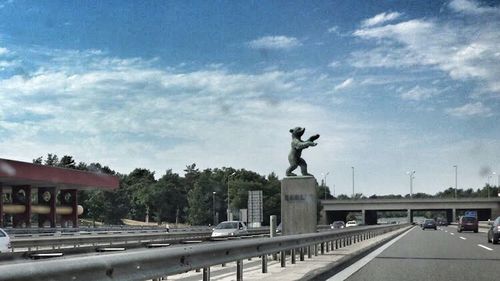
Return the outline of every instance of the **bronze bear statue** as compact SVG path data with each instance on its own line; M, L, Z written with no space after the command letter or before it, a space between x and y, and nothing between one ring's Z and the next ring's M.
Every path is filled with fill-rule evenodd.
M307 172L307 163L301 157L302 150L308 147L318 145L314 141L321 136L318 134L311 136L307 141L302 141L301 138L305 131L305 128L297 127L289 130L292 135L291 150L288 157L289 162L290 166L286 171L286 176L296 176L296 174L292 173L296 168L300 166L301 172L303 176L313 176Z

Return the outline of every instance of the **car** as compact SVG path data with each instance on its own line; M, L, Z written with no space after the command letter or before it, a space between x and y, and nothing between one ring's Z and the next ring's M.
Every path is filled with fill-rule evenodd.
M346 227L345 223L342 221L334 221L330 226L331 229L341 229Z
M441 219L443 218L437 220L437 225L440 226L448 226L448 221L445 219Z
M424 230L428 228L431 229L437 230L437 228L436 221L433 219L426 219L422 224L422 230Z
M211 235L211 237L221 237L236 236L248 234L247 228L244 222L240 221L225 221L220 223L214 228L214 229Z
M474 231L476 234L478 231L478 221L475 217L471 217L461 216L458 223L457 230L458 232L467 231Z
M11 250L11 243L9 235L2 229L0 229L0 253L10 252Z
M353 221L349 221L347 222L345 227L351 227L358 226L358 223L356 221L352 220Z
M487 235L488 243L498 244L500 237L500 216L499 216L492 222L490 222L490 228Z

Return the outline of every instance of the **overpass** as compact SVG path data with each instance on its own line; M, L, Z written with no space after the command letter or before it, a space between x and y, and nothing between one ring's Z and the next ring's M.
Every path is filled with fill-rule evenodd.
M493 219L500 215L500 198L460 198L456 199L452 198L433 198L429 199L370 199L348 200L320 200L323 207L322 213L322 217L326 219L325 223L331 223L337 220L341 220L345 221L346 217L349 212L361 212L365 224L377 224L377 211L407 211L408 222L413 222L413 211L442 211L446 212L446 219L450 222L456 221L457 217L467 211L477 211L479 220L484 220Z

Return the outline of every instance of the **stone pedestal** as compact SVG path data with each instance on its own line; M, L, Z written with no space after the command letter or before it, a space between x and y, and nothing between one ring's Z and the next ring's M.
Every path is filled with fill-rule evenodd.
M316 189L317 183L314 177L309 177L298 176L294 177L286 177L281 182L281 211L282 233L284 235L311 233L316 232L317 226L317 193Z

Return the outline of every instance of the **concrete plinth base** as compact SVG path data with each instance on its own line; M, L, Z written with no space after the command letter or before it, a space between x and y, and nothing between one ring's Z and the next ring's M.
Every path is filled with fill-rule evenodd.
M282 234L285 235L311 233L316 232L317 224L317 192L316 190L317 182L314 177L305 177L298 176L294 177L286 177L281 182L281 210Z

